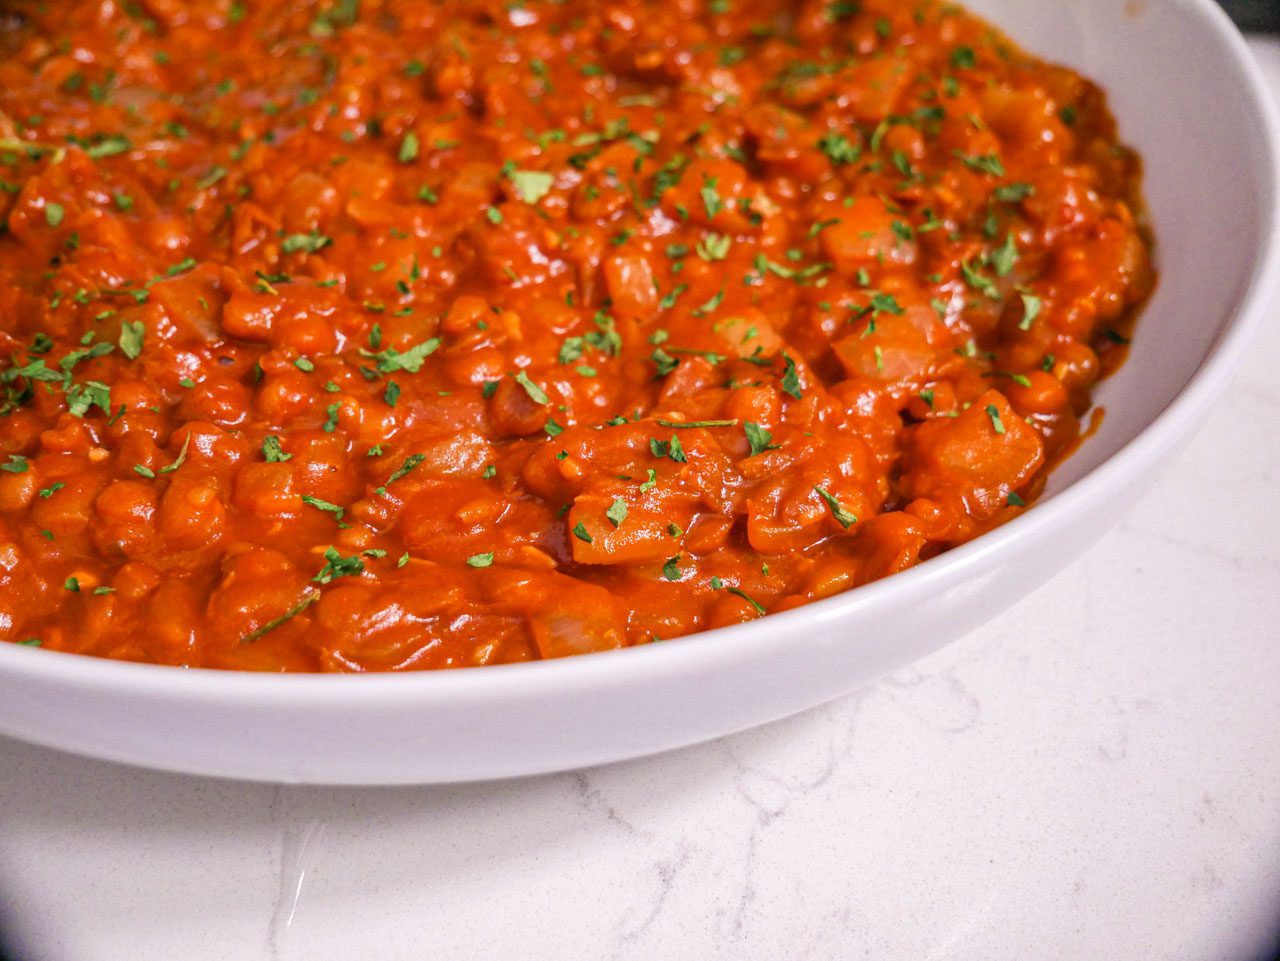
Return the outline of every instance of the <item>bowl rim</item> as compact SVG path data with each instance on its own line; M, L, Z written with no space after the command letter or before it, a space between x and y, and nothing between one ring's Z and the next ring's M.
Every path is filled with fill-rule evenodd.
M1184 438L1235 372L1265 318L1270 299L1280 288L1280 113L1260 69L1240 32L1213 0L1183 0L1221 46L1256 122L1266 195L1257 198L1264 211L1247 288L1194 373L1160 413L1111 456L1042 503L1005 524L907 570L849 591L749 622L698 632L665 642L572 657L460 669L355 673L293 673L253 672L120 661L0 642L0 673L33 683L54 682L70 687L140 696L231 704L252 703L262 709L299 703L340 704L352 709L360 699L386 706L399 702L480 703L517 692L535 696L604 689L621 680L629 684L750 658L767 647L789 644L793 630L811 621L842 620L856 612L867 616L892 609L899 595L951 587L983 567L988 558L1035 540L1161 457Z

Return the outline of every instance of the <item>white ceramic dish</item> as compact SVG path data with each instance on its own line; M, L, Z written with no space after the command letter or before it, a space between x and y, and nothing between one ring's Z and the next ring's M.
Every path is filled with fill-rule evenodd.
M1025 515L989 535L892 578L798 610L668 643L574 659L450 672L370 676L261 676L127 664L0 644L0 732L61 749L177 771L282 782L365 784L447 782L540 773L625 759L710 739L815 706L941 646L1031 591L1077 556L1120 517L1195 426L1242 356L1280 274L1277 123L1262 82L1239 35L1211 0L973 0L969 5L1034 52L1077 68L1106 87L1124 139L1146 158L1146 192L1157 235L1161 285L1146 311L1129 363L1096 396L1108 411L1102 429L1053 477L1045 497Z

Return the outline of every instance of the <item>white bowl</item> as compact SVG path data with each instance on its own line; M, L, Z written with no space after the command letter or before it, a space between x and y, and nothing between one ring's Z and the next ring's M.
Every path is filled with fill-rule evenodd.
M1211 0L971 0L971 8L1047 59L1069 64L1105 86L1124 137L1146 160L1146 192L1157 236L1160 284L1142 319L1129 362L1096 393L1108 412L1102 427L1052 478L1045 497L1023 516L974 542L886 580L796 610L667 643L570 659L458 671L365 676L255 675L126 664L0 643L0 732L60 749L176 771L284 782L363 784L448 782L540 773L625 759L714 738L817 705L938 648L1030 592L1072 560L1120 518L1197 424L1242 357L1280 275L1276 121L1262 81L1239 35Z

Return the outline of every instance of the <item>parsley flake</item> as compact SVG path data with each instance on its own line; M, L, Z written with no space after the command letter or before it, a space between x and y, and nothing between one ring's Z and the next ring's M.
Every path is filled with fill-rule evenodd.
M750 446L750 456L757 455L766 451L779 449L779 445L771 443L773 435L769 431L750 421L746 421L743 425L745 434Z
M986 406L986 412L990 419L994 430L997 435L1003 435L1007 432L998 409L993 403Z
M302 495L301 500L306 504L324 512L332 514L335 520L340 527L347 526L343 524L343 518L345 514L345 508L343 507L310 495Z
M967 155L959 151L954 151L955 155L969 170L997 177L1003 177L1006 171L999 157L994 154L975 156Z
M142 321L131 322L127 321L122 324L118 342L121 351L129 359L136 359L142 352L146 328Z
M420 465L426 458L425 454L419 453L408 456L399 468L398 468L388 477L387 486L403 478Z
M1019 329L1024 331L1030 330L1035 320L1041 312L1043 304L1039 297L1024 291L1021 295L1024 309L1024 317L1018 325Z
M333 243L331 238L318 232L290 234L283 239L281 249L283 253L290 254L299 252L308 253L316 253Z
M1003 202L1014 203L1019 202L1034 194L1035 190L1031 183L1019 183L1002 185L993 192L996 199Z
M521 170L516 169L509 172L508 177L519 199L528 204L536 204L551 191L554 182L554 176L550 173L541 171Z
M724 260L732 244L731 238L725 235L709 233L702 238L696 248L698 256L707 261L712 262Z
M410 163L418 157L420 149L419 141L415 132L411 130L405 134L402 140L398 151L397 158L400 163Z
M839 166L857 162L861 155L861 147L851 141L843 134L832 132L825 135L817 142L817 146L822 152L834 165Z
M950 59L951 68L958 70L971 69L975 66L976 60L975 52L971 47L965 46L960 46L953 49Z
M704 182L699 192L708 218L713 218L726 208L716 189L717 183L717 178L704 176Z
M259 639L302 613L319 600L320 595L318 591L310 590L304 595L302 600L283 614L267 622L258 628L241 638L241 643L249 643Z
M530 379L524 370L520 370L514 376L515 381L524 389L526 393L536 404L543 405L548 404L550 399L544 389Z
M280 463L289 460L293 455L285 452L282 448L280 438L275 435L267 435L262 442L261 449L266 462L275 463Z
M822 499L835 519L843 528L847 529L857 521L857 517L846 509L836 497L820 486L814 486L814 490Z
M611 505L606 511L606 517L610 520L614 527L619 527L625 519L628 513L628 507L625 501L620 497L615 499Z
M338 401L326 407L326 420L322 426L322 430L327 433L334 433L338 425L339 413L341 409L341 405Z
M365 565L358 555L344 558L334 547L330 546L324 551L325 564L322 568L312 579L313 583L327 584L338 578L346 576L354 576L364 572Z
M375 353L362 348L359 352L362 356L376 361L378 371L382 373L390 373L403 370L408 373L418 373L427 357L439 349L441 342L440 338L432 337L402 352L390 347Z
M741 589L735 586L726 587L727 592L743 599L760 615L765 615L768 611L758 602Z
M795 361L787 355L783 354L785 369L781 384L783 391L795 399L802 399L803 393Z
M1017 261L1018 253L1016 243L1012 231L1007 235L1005 243L992 254L991 263L999 277L1006 277L1011 273Z

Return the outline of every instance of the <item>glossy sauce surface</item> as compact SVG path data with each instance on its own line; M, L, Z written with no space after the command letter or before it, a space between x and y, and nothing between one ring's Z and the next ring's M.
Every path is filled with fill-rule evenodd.
M419 669L529 660L660 641L794 607L899 571L1014 517L1039 491L1049 466L1078 440L1092 385L1122 359L1134 311L1154 283L1138 204L1139 162L1119 144L1101 92L1073 72L1037 61L952 4L757 0L443 2L255 0L11 2L0 17L0 563L0 638L103 657L272 672Z

